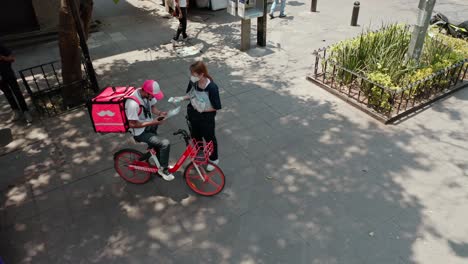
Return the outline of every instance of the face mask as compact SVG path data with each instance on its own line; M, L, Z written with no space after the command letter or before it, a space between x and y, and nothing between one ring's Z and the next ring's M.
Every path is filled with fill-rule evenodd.
M190 79L192 82L197 82L201 79L200 78L195 76L191 76Z

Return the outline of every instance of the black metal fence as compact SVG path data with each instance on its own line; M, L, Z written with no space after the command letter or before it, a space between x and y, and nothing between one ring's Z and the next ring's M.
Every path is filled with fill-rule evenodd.
M94 95L94 89L92 86L86 73L85 64L82 68L83 76L83 80L75 82L70 84L64 85L61 75L61 66L60 61L53 61L25 69L19 71L19 72L27 91L30 95L37 112L41 115L53 116L75 108L70 108L64 105L62 91L68 87L66 86L82 87L83 92L80 99L83 104Z
M315 61L312 74L306 77L311 81L356 107L362 110L377 119L385 123L391 123L443 97L460 89L468 86L468 58L440 71L436 72L424 79L414 82L403 88L395 89L383 86L365 77L360 74L347 69L339 65L330 59L327 53L327 47L314 51Z

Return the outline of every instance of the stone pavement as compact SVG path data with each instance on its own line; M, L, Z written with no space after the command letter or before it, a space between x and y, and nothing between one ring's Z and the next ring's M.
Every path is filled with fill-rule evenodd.
M80 110L54 118L37 121L29 129L18 123L3 122L0 126L1 142L0 255L8 263L344 263L374 264L397 263L466 263L468 259L467 191L468 183L467 145L468 90L463 90L396 125L384 126L305 80L311 66L313 49L359 34L362 29L348 27L352 5L350 1L339 0L319 1L317 14L309 14L309 1L289 1L287 7L288 18L268 20L268 48L254 48L246 54L238 51L240 22L221 11L193 11L189 25L190 45L175 48L168 42L177 25L175 20L164 18L163 8L150 1L127 0L115 6L96 0L96 17L103 22L102 31L92 36L89 43L101 86L138 84L148 77L159 80L167 96L183 94L188 78L188 65L197 58L204 58L221 90L223 109L217 116L217 131L220 147L221 165L227 177L226 189L220 195L210 198L197 196L186 187L180 177L170 183L157 178L143 186L126 184L113 172L112 153L124 147L144 148L133 143L127 135L98 135L93 132L86 111ZM378 26L383 21L414 21L416 4L408 0L388 1L361 1L360 24ZM19 69L59 58L55 42L17 51ZM435 9L459 19L468 9L468 5L460 0L440 0ZM161 133L167 135L173 143L172 158L176 157L185 146L169 133L185 125L181 114L161 128ZM2 121L9 118L8 108L3 101L0 113ZM192 54L195 49L201 49L202 53Z

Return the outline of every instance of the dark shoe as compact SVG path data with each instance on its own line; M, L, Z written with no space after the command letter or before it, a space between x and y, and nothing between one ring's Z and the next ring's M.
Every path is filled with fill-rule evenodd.
M270 18L270 19L274 19L275 18L273 14L269 14Z
M200 161L204 161L205 159L205 155L203 150L199 150L195 158L196 160Z
M280 14L279 17L281 18L285 18L287 16L284 14Z
M186 36L183 36L183 39L184 41L188 39L188 35L184 35Z
M25 119L28 124L31 124L33 120L32 116L29 111L25 111L23 114Z
M175 41L178 41L179 37L175 37L171 40Z

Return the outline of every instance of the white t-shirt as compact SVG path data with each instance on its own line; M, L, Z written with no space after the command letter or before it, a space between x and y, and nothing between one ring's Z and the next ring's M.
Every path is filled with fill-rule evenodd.
M149 116L145 116L145 109L142 110L139 116L138 113L140 109L140 105L136 101L131 99L127 99L125 103L125 112L128 120L133 120L142 122L154 120L153 119L152 109L151 111L152 106L156 104L157 100L154 98L150 101L141 97L140 93L138 88L132 95L138 98L143 106L149 112ZM145 128L130 128L129 130L132 135L137 136L144 132Z
M179 0L179 3L180 7L187 7L187 0Z

